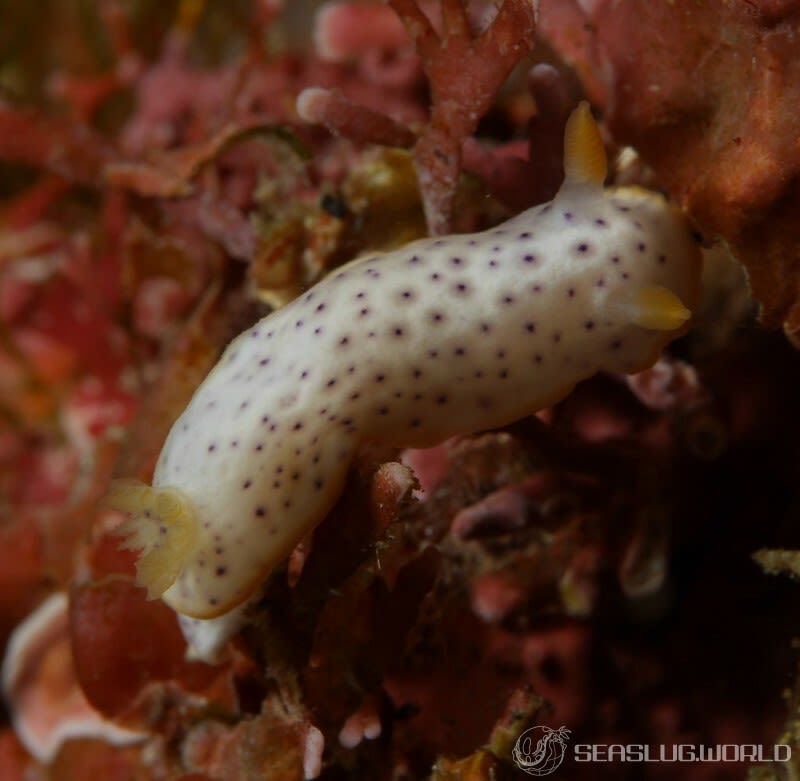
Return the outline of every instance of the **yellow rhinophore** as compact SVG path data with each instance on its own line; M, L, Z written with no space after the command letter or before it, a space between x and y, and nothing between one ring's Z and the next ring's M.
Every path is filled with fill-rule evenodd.
M604 144L598 127L593 118L589 104L583 100L569 117L565 128L564 153L565 185L573 183L594 184L601 188L607 174L607 159Z

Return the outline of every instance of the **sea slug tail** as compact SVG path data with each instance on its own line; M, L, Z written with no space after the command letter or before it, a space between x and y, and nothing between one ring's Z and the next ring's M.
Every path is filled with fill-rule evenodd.
M107 506L131 514L131 518L117 529L115 533L126 538L120 545L121 549L142 550L137 563L137 581L146 588L149 600L158 598L172 585L180 573L187 558L195 545L197 534L197 522L190 501L174 488L155 488L133 481L121 481L113 484L104 501Z

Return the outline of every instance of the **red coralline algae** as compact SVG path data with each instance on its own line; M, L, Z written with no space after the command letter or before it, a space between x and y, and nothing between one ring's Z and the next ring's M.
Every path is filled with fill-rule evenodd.
M2 14L26 46L5 48L0 88L0 631L2 646L54 592L61 601L46 642L5 664L27 672L7 690L0 737L2 780L91 778L166 781L385 779L479 781L514 777L512 749L519 734L533 725L566 726L574 743L764 743L798 734L797 701L781 698L797 667L791 646L800 618L796 582L764 574L751 557L779 571L797 559L800 359L783 337L759 327L736 256L745 263L766 322L797 330L797 8L797 2L635 4L554 0L538 8L528 0L283 3L272 0L154 3L35 4L11 0ZM609 181L663 189L687 208L707 243L706 300L687 332L653 368L634 377L600 376L579 384L566 400L512 426L418 450L363 448L331 513L273 574L213 667L190 661L175 615L135 586L134 554L117 548L119 515L98 506L114 475L149 480L168 431L231 338L353 257L397 248L430 232L483 229L550 197L561 182L563 122L584 93L591 98L614 160ZM619 763L579 766L568 751L558 777L618 778ZM741 764L681 766L682 778L741 778ZM38 745L20 743L22 711L37 712ZM141 744L113 745L105 738L124 729L146 734ZM634 770L653 780L676 771L654 763ZM80 720L84 737L59 741Z
M474 21L460 0L444 0L441 6L441 24L435 26L416 0L403 0L389 3L403 22L418 54L429 83L432 103L428 122L414 145L414 160L429 230L433 234L448 233L452 228L452 216L458 176L461 169L462 147L474 130L512 69L533 47L537 5L526 0L507 0L497 12L477 21L481 26L479 34L473 32ZM314 90L303 94L297 110L304 119L322 123L332 130L358 141L410 147L416 136L394 120L346 100L336 93ZM344 40L336 47L341 22L356 12L354 4L336 4L322 9L317 21L317 38L324 54L363 47L362 43ZM381 38L382 26L377 30L376 46L398 47L393 25L384 42ZM382 11L377 15L382 22L386 13Z
M678 408L690 408L707 400L707 394L700 381L695 368L681 361L664 357L649 369L626 378L631 391L649 408L662 411Z
M15 730L27 748L40 762L48 763L52 761L65 741L89 737L105 740L113 745L125 745L142 742L147 735L122 728L107 720L89 705L76 679L72 658L67 611L67 598L62 592L52 595L16 629L10 641L3 665L2 687L4 696L11 707Z
M487 624L496 624L500 622L521 606L525 598L525 592L521 585L507 579L501 575L490 574L481 577L474 583L471 604L473 612Z
M44 565L45 555L43 550L44 542L41 534L30 517L18 516L16 520L5 524L0 531L0 641L4 645L13 628L44 598L50 588Z
M28 109L17 108L0 104L0 155L5 160L34 166L56 174L69 180L92 185L98 183L104 166L114 157L114 147L104 137L82 122L56 118Z
M73 646L77 676L91 704L101 712L110 716L119 715L132 706L135 698L148 684L159 681L175 681L195 689L201 688L215 677L214 671L203 665L185 662L183 656L185 644L174 615L163 604L146 601L130 579L112 577L74 586L70 595L70 621L74 639Z
M346 61L375 50L391 51L410 47L408 36L399 18L387 7L380 5L372 5L359 2L327 2L322 5L315 16L313 39L317 53L324 59L334 61Z
M430 232L435 235L449 232L463 143L474 130L512 69L533 46L538 4L522 0L506 0L486 29L474 36L465 8L459 0L441 0L442 32L437 34L431 23L414 0L389 0L389 4L401 17L421 58L430 86L432 103L430 121L414 149L415 164Z
M380 737L382 731L378 703L372 699L361 705L345 722L339 734L339 742L345 748L355 748L364 740L374 740Z
M243 721L233 729L227 729L220 723L208 721L191 730L187 736L184 760L191 770L201 773L203 778L210 778L220 781L237 781L242 778L265 778L298 781L317 778L321 774L324 743L321 732L308 724L306 714L288 702L270 698L264 705L262 712L254 718Z

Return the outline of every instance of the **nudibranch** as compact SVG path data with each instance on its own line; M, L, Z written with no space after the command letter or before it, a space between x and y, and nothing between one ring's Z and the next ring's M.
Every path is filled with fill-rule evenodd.
M126 546L140 551L137 576L152 598L160 596L179 614L201 620L223 616L248 601L269 573L326 514L339 496L354 452L364 441L419 449L453 436L498 427L535 412L567 395L575 384L599 371L636 372L652 365L667 342L684 332L700 294L701 253L680 210L659 194L637 188L603 188L607 164L602 139L585 102L567 121L565 144L565 181L553 201L533 208L486 232L424 239L389 253L352 261L233 340L173 427L158 459L152 486L123 484L112 490L111 504L133 515L122 527Z

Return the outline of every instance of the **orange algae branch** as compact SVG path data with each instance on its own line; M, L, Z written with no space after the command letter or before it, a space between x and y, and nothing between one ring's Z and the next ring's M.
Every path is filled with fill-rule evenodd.
M0 103L0 159L22 163L46 170L59 175L70 181L93 185L100 181L103 167L116 155L114 148L100 135L89 126L72 120L49 117L34 110L14 108Z
M538 14L538 0L506 0L489 26L477 36L473 34L465 7L461 0L441 0L442 33L438 34L415 0L387 0L407 28L419 54L430 84L432 103L430 124L414 148L414 158L430 234L439 235L451 233L451 218L464 141L473 133L503 83L514 67L533 48Z
M176 198L192 194L195 189L194 181L205 167L216 161L221 155L236 144L255 136L272 134L292 144L294 138L279 125L261 122L239 123L231 122L218 132L201 142L184 146L180 149L156 152L149 161L114 160L105 167L104 176L109 185L130 189L143 197Z
M408 148L413 146L417 137L409 128L385 115L349 100L337 90L330 90L318 87L313 87L305 90L299 95L296 103L298 113L304 121L322 124L333 133L348 138L357 143L370 143L393 147Z

